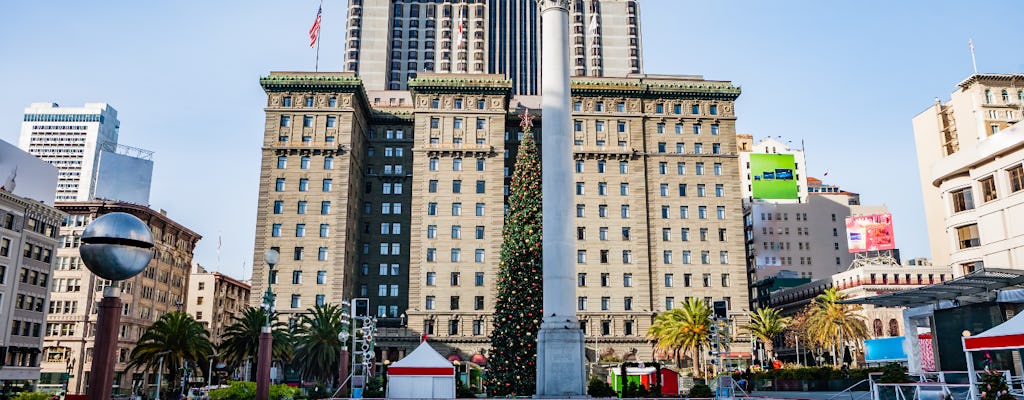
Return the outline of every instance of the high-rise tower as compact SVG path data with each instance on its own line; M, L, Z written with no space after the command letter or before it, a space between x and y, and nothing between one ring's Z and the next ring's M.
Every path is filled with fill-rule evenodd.
M541 25L536 0L445 0L428 3L415 0L350 0L346 34L345 70L358 73L368 90L406 90L408 80L423 72L479 74L501 74L513 81L513 94L540 95L540 36ZM573 76L597 76L620 77L642 72L639 26L639 8L636 0L577 0L570 3L570 71Z

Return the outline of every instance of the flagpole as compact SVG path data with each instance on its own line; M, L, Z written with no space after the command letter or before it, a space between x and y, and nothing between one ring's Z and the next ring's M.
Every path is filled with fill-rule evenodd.
M320 50L319 29L318 27L318 33L316 43L316 48L315 65L314 72L318 72L319 48ZM322 8L323 0L321 0L319 8L322 13Z
M971 55L974 74L977 74L978 72L975 55L974 47L973 42L973 38L969 39L969 44Z

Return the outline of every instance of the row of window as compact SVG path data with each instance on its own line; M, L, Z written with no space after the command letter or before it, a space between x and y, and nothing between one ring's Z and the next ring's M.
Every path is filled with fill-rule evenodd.
M1012 104L1011 101L1010 93L1007 89L1002 89L1000 95L1001 99L1004 104ZM990 89L986 89L984 95L986 104L994 104L994 97L993 93ZM1024 103L1024 90L1017 90L1017 98L1018 102Z
M21 268L19 272L19 283L28 284L41 287L47 287L49 282L49 274L26 268ZM0 266L0 285L5 283L6 270L8 268L5 266Z
M453 216L458 216L462 215L462 202L456 202L452 203L451 214ZM433 216L437 215L437 209L438 203L434 202L429 202L427 209L427 215ZM475 216L484 216L484 211L485 203L476 203L475 210Z
M280 214L284 213L285 206L283 200L275 200L273 207L273 214ZM308 201L303 200L296 203L296 214L306 214L308 207ZM320 215L328 215L331 211L331 201L320 201Z
M15 299L14 305L16 309L20 310L42 312L43 310L43 306L46 300L45 297L37 297L18 293Z
M697 219L708 219L708 206L697 206ZM689 219L689 206L679 206L678 217L680 219ZM716 215L717 219L722 220L726 219L726 213L725 206L716 206ZM671 214L671 206L663 205L661 208L661 219L669 219Z
M286 178L277 178L275 184L275 192L282 192L286 190ZM329 192L332 190L333 182L332 178L326 178L322 180L322 192ZM309 178L300 178L298 188L300 192L306 192L309 188ZM399 182L399 193L395 193L400 195L400 188L401 184Z
M463 171L463 160L460 156L452 159L452 171ZM433 157L428 160L429 171L439 171L439 158ZM482 158L476 158L476 171L484 171L485 167L486 159Z
M611 302L612 302L611 297L605 296L600 298L600 311L608 311L612 309ZM588 296L579 296L577 299L577 311L587 311L588 305ZM633 311L633 297L628 296L623 298L622 309L624 311Z
M950 195L954 212L960 212L976 208L973 193L973 188L969 186L964 188L952 191ZM977 181L980 188L982 196L982 204L999 198L999 192L996 177L1002 179L1003 174L998 173L981 178ZM1005 188L1011 193L1015 193L1024 190L1024 165L1019 164L1005 170L1006 184Z
M307 128L313 128L315 121L315 116L311 115L306 115L302 117L302 127ZM282 115L280 118L279 123L280 127L291 127L292 116ZM328 128L333 128L337 126L337 116L327 116L325 120L325 126Z
M484 296L475 296L473 300L473 310L485 310L485 303ZM450 296L449 301L449 310L457 310L461 309L460 296ZM425 299L425 310L436 310L436 305L435 296L429 294Z
M453 180L451 186L451 193L456 193L454 194L462 193L462 180ZM486 181L482 180L477 180L475 187L475 192L479 194L485 193L486 187ZM428 193L438 193L438 180L428 180Z
M295 237L306 237L306 224L300 223L295 225ZM282 224L278 223L272 224L272 237L282 237ZM324 238L329 237L330 228L329 224L320 224L319 237Z
M462 239L462 225L451 225L451 239ZM485 239L485 226L476 226L474 230L474 239ZM437 225L427 225L426 236L429 239L437 237ZM386 226L385 228L386 223L381 223L381 233L385 234Z
M27 321L15 320L11 320L11 336L40 337L42 325L39 323L35 323Z
M450 286L461 286L461 272L450 272ZM426 273L425 286L436 286L436 272L430 271ZM485 275L484 272L474 272L474 286L480 287L484 286L484 279Z
M665 310L672 310L676 304L675 297L669 296L665 298L664 306L665 304ZM726 304L727 310L731 310L731 297L727 296L722 298ZM712 303L712 297L704 297L703 299L706 304L710 306ZM689 301L690 297L686 296L683 302Z
M305 247L299 246L294 247L293 256L293 260L300 261L304 259L305 255ZM329 252L327 247L319 247L317 261L327 261ZM368 254L368 245L364 245L364 254ZM270 248L280 252L280 248L276 247L272 247Z
M457 98L452 100L452 104L454 109L464 109L466 104L465 99ZM480 110L484 110L486 107L486 101L483 99L476 99L475 102L476 109ZM435 109L439 109L442 101L438 98L433 98L430 103L430 108Z
M300 156L300 169L310 169L311 156ZM323 170L329 170L333 169L333 164L334 158L331 156L325 156L323 163ZM277 160L277 169L283 169L287 168L287 164L288 156L279 156Z
M685 144L681 142L675 142L675 154L686 154ZM694 143L692 154L704 154L704 147L703 143ZM662 154L667 153L667 142L657 142L657 153ZM721 154L721 143L712 143L711 154L716 155Z
M462 248L450 248L450 262L461 262ZM437 248L426 248L426 262L437 262ZM485 263L485 249L478 249L480 248L474 250L474 262L479 263Z
M465 119L461 117L452 118L452 129L465 129ZM480 130L486 129L487 123L487 118L475 118L475 129ZM430 122L430 129L439 129L441 124L441 118L437 117L431 117Z
M484 321L480 319L476 319L472 321L472 336L482 336L484 333ZM453 319L448 321L448 336L456 336L460 334L460 321L457 319ZM435 335L435 320L424 320L424 333L428 335Z
M662 233L661 237L662 241L673 241L672 228L662 228ZM690 228L685 227L680 229L679 233L680 241L690 241ZM699 228L698 231L700 241L709 241L709 236L710 228ZM727 241L727 228L718 228L718 241L723 242Z

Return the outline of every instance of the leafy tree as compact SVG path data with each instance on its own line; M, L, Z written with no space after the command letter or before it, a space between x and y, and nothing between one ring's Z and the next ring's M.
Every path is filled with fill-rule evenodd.
M219 353L226 364L232 367L237 367L243 365L247 358L251 358L250 376L256 378L257 358L259 343L259 335L267 320L267 312L259 307L248 307L243 311L242 315L234 317L234 322L225 329L219 348ZM273 341L272 348L272 358L286 360L291 358L292 350L291 342L286 323L282 321L278 321L277 314L273 312L270 316Z
M742 327L764 343L767 354L774 355L774 341L790 324L792 318L786 317L781 317L779 309L769 308L760 308L753 313L749 324Z
M20 392L10 399L15 400L47 400L51 399L53 395L52 393L36 392Z
M699 373L701 350L709 344L708 334L711 323L712 310L702 299L690 298L682 303L682 307L666 311L657 315L652 325L648 330L647 338L655 342L656 349L674 353L678 359L680 352L693 352L695 374Z
M147 328L130 354L128 369L145 369L154 370L159 367L160 359L163 358L163 365L167 371L167 378L169 382L175 382L180 376L180 372L184 366L194 370L213 353L213 346L211 342L209 333L204 326L194 319L187 313L178 311L164 314L155 322Z
M373 378L368 381L363 391L362 396L364 398L381 398L386 395L383 380L382 378Z
M690 389L687 397L692 398L709 398L714 397L713 393L710 387L703 383L697 383Z
M848 341L860 341L869 337L868 329L863 316L854 312L863 308L858 305L841 304L838 302L847 298L835 288L829 288L815 298L804 312L808 313L804 329L806 330L808 339L822 348L832 348L834 364L842 355L844 343Z
M343 311L338 305L330 304L307 309L307 313L302 315L295 337L295 348L294 361L298 363L303 376L313 378L320 382L327 383L333 382L337 376L341 347L341 343L337 336L342 328Z
M490 396L529 396L535 394L536 380L537 335L542 317L542 274L541 229L542 219L541 172L537 148L532 136L530 118L527 112L523 118L523 139L519 146L508 200L509 208L504 222L502 250L500 260L494 324L488 374Z
M605 381L595 376L591 378L588 384L587 393L591 398L613 397L617 397L616 391Z

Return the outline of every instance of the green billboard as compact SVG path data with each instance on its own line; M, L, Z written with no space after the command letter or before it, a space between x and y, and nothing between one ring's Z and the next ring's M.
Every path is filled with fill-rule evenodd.
M752 196L756 199L798 199L798 187L797 183L795 159L792 154L750 154L750 168L752 183Z

